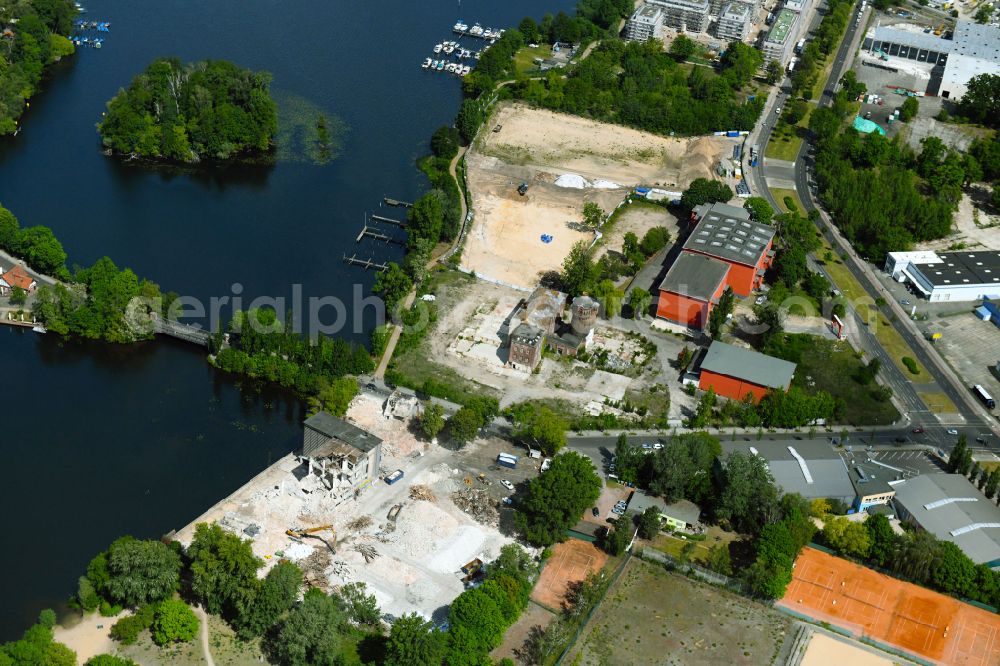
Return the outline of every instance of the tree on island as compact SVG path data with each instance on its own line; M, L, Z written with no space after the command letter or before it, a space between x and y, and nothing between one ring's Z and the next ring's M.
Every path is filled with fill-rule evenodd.
M276 106L269 92L271 76L268 72L253 72L226 61L207 61L185 64L175 57L155 60L142 74L135 77L128 88L120 90L108 104L108 110L98 127L104 145L116 153L148 159L194 163L206 158L228 160L249 153L262 153L270 150L277 127Z

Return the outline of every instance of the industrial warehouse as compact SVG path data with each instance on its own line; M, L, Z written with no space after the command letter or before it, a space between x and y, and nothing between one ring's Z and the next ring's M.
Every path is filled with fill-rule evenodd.
M914 293L932 302L967 301L996 298L1000 295L1000 252L990 251L937 253L932 251L915 251L911 252L889 252L884 269L895 280L912 286Z

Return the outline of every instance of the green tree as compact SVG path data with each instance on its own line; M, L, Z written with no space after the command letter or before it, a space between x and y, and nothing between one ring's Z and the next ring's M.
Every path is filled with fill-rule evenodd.
M749 211L751 216L755 221L766 224L770 224L774 215L774 210L766 199L762 197L750 197L744 202L744 207Z
M651 228L645 232L639 244L640 250L648 257L656 253L666 246L671 241L671 234L667 228L658 226Z
M440 404L428 401L423 404L419 419L421 430L426 437L430 440L435 439L445 425L444 409Z
M118 539L110 545L107 557L108 580L102 591L113 600L132 607L169 597L179 586L181 562L176 552L162 542L150 540L140 541L128 535Z
M624 292L620 289L610 280L603 280L594 287L594 296L600 303L603 311L606 318L611 319L618 317L620 314L624 297Z
M463 445L473 440L484 423L480 415L474 409L464 406L447 420L448 434L452 440L460 445Z
M21 639L11 642L0 644L0 666L75 666L77 662L76 654L66 646L54 640L52 628L39 623L26 630Z
M26 303L28 294L24 289L18 286L14 286L11 291L9 299L11 305L23 305Z
M777 514L778 494L766 462L761 456L733 452L727 456L722 473L721 493L719 493L716 513L720 518L729 522L736 530L756 535Z
M683 34L678 34L673 40L670 45L669 50L670 55L674 56L679 60L685 60L696 52L698 47L697 43Z
M650 308L652 301L652 297L650 293L641 287L633 287L629 295L629 304L633 314L633 319L641 319L646 315Z
M961 434L949 455L947 466L948 473L958 473L963 465L967 455L972 458L968 448L966 436Z
M563 289L572 296L578 296L593 289L597 275L595 266L591 258L586 241L579 241L573 247L563 262L563 270L561 274Z
M709 550L708 556L705 561L705 565L711 570L730 577L733 573L733 569L728 544L715 544Z
M914 97L907 97L902 104L900 111L900 120L904 122L909 122L915 118L919 110L919 105L918 100Z
M413 285L410 277L402 269L396 262L389 262L387 270L378 273L372 288L373 293L381 295L386 304L386 309L391 310L406 297Z
M382 614L377 604L376 597L372 594L368 593L366 584L362 582L353 582L342 586L339 591L339 595L343 599L347 615L349 619L361 625L376 627L380 625Z
M84 611L89 612L97 609L101 601L91 581L86 576L81 576L78 580L77 600Z
M90 658L85 664L85 666L139 666L138 664L130 659L122 657L104 654Z
M898 542L897 548L889 563L894 573L900 574L921 584L929 582L933 571L940 564L941 556L940 542L931 534L921 530L908 534Z
M686 211L691 211L697 206L705 203L726 202L733 198L733 193L730 187L721 181L697 178L689 186L681 196L681 207Z
M208 524L200 523L196 525L194 537L186 552L190 560L191 590L196 598L200 600L209 613L229 617L239 616L252 602L258 587L257 571L264 563L253 554L250 541L241 539L234 534L225 531L216 523Z
M690 365L694 358L694 354L686 344L678 355L678 366L681 371L686 371Z
M766 80L769 85L774 85L781 81L784 77L784 70L779 60L772 60L768 62L766 69Z
M968 597L975 593L976 573L975 565L969 558L958 546L951 542L943 541L938 546L938 561L931 571L931 582L939 589L947 593Z
M517 437L533 445L548 455L553 455L566 444L566 435L569 425L565 419L547 406L543 405L533 409L530 413L519 425L517 432Z
M447 126L441 126L434 133L431 140L431 147L433 154L437 157L450 160L458 153L459 143L461 138L457 129Z
M471 143L484 119L483 114L478 101L471 98L466 98L462 103L456 119L455 125L459 132L462 141L466 144Z
M647 507L644 512L638 516L638 532L640 537L647 540L652 539L658 535L661 527L661 516L659 510L654 507Z
M730 81L731 85L738 90L749 83L763 64L763 56L762 52L740 41L732 41L728 45L722 58L722 76Z
M996 495L998 487L1000 483L1000 468L994 467L989 473L985 487L985 494L988 499L993 499Z
M616 521L614 527L606 533L601 545L606 552L615 557L620 556L626 551L634 535L634 530L631 519L626 516L621 516Z
M473 654L485 654L497 646L501 641L506 625L504 618L495 601L480 588L475 588L462 593L452 603L449 617L451 625L450 633L457 632L465 638L463 647L470 648Z
M895 550L897 543L897 538L886 515L874 514L867 519L864 524L869 534L869 556L874 563L881 567L887 565Z
M586 202L583 207L583 212L584 224L595 229L603 225L606 219L606 216L602 208L597 204L593 202Z
M531 544L538 546L547 546L564 538L567 529L578 521L584 510L593 505L600 493L601 482L590 459L573 451L567 451L555 457L547 472L529 481L525 498L520 503L516 519L519 528Z
M420 240L428 240L431 247L440 240L444 226L444 197L440 190L432 190L416 200L408 213L407 231L408 235L408 246L412 250Z
M719 339L722 331L722 327L726 322L732 313L735 303L735 296L732 288L727 286L716 305L711 311L709 317L709 333L713 339Z
M349 376L334 379L321 388L315 397L310 398L311 411L317 412L324 411L339 417L345 416L350 403L356 396L360 389L357 379Z
M966 90L959 102L959 110L961 114L973 122L984 124L991 127L997 127L1000 123L1000 75L989 73L977 75L968 81Z
M177 642L187 642L193 639L199 629L200 624L197 617L187 604L180 600L167 599L157 605L152 627L152 636L155 643L161 646Z
M755 305L753 309L756 321L755 324L755 332L757 333L759 349L763 349L767 347L771 340L781 335L783 331L783 317L777 303L765 303L761 305Z
M295 605L303 579L302 571L292 562L281 561L270 570L253 595L252 599L235 619L234 625L241 639L248 640L264 635L270 627L274 626L281 617Z
M392 624L386 647L385 666L440 666L444 660L446 645L445 635L434 628L432 624L414 613L400 617Z
M825 522L823 532L824 538L831 547L847 555L862 558L867 557L871 546L871 538L869 532L863 523L853 522L842 516L830 516Z
M989 23L994 10L992 6L984 3L979 6L973 18L978 24L985 24Z
M346 618L339 599L327 595L313 587L305 593L302 603L289 612L265 641L264 648L269 658L278 663L299 666L310 664L341 664L339 657L343 644L341 629Z

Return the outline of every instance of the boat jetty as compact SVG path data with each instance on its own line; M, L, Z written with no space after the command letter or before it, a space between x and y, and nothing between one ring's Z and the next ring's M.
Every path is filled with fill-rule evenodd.
M433 47L433 56L424 59L421 66L425 70L445 72L461 77L468 75L472 71L473 65L463 64L464 60L479 60L484 52L504 34L505 30L501 29L484 28L478 23L470 27L460 20L452 28L453 32L461 36L473 37L486 40L486 44L479 50L465 48L457 41L446 40L438 43Z
M456 23L452 29L455 34L483 39L489 41L494 41L502 37L506 30L502 29L484 28L481 24L477 23L470 27L460 19Z
M82 34L91 31L109 33L111 23L102 21L89 21L79 20L74 23L74 33L67 38L76 46L79 47L83 46L100 49L103 45L104 41L104 37L91 36Z

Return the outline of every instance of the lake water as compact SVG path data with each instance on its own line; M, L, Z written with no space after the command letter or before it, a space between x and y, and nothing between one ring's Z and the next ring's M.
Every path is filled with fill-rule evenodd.
M354 243L365 213L375 210L384 195L412 201L427 185L414 166L435 127L452 121L460 100L459 82L447 74L425 72L419 66L436 42L451 38L450 27L457 18L496 27L515 25L523 15L572 9L574 0L453 0L357 2L235 0L149 2L91 0L86 18L112 22L102 50L81 49L72 62L58 66L23 118L20 136L0 142L0 201L25 223L51 226L69 254L71 263L88 264L104 255L171 290L203 300L240 294L246 304L256 297L327 296L350 300L354 285L369 288L372 276L342 264L343 253L386 259L395 255L383 245ZM184 524L298 443L303 412L295 399L276 391L242 390L236 382L211 370L198 349L163 340L124 349L95 344L63 343L52 337L0 328L0 366L6 369L7 400L0 444L4 475L0 496L5 528L0 533L0 641L17 637L41 609L67 598L90 557L121 533L152 538ZM241 167L179 175L123 165L102 155L95 126L107 101L152 59L166 54L189 60L221 58L273 73L276 96L303 100L346 124L340 158L323 166L287 160L270 167ZM371 308L363 321L348 321L347 333L363 340L373 317ZM396 208L381 214L401 216Z

